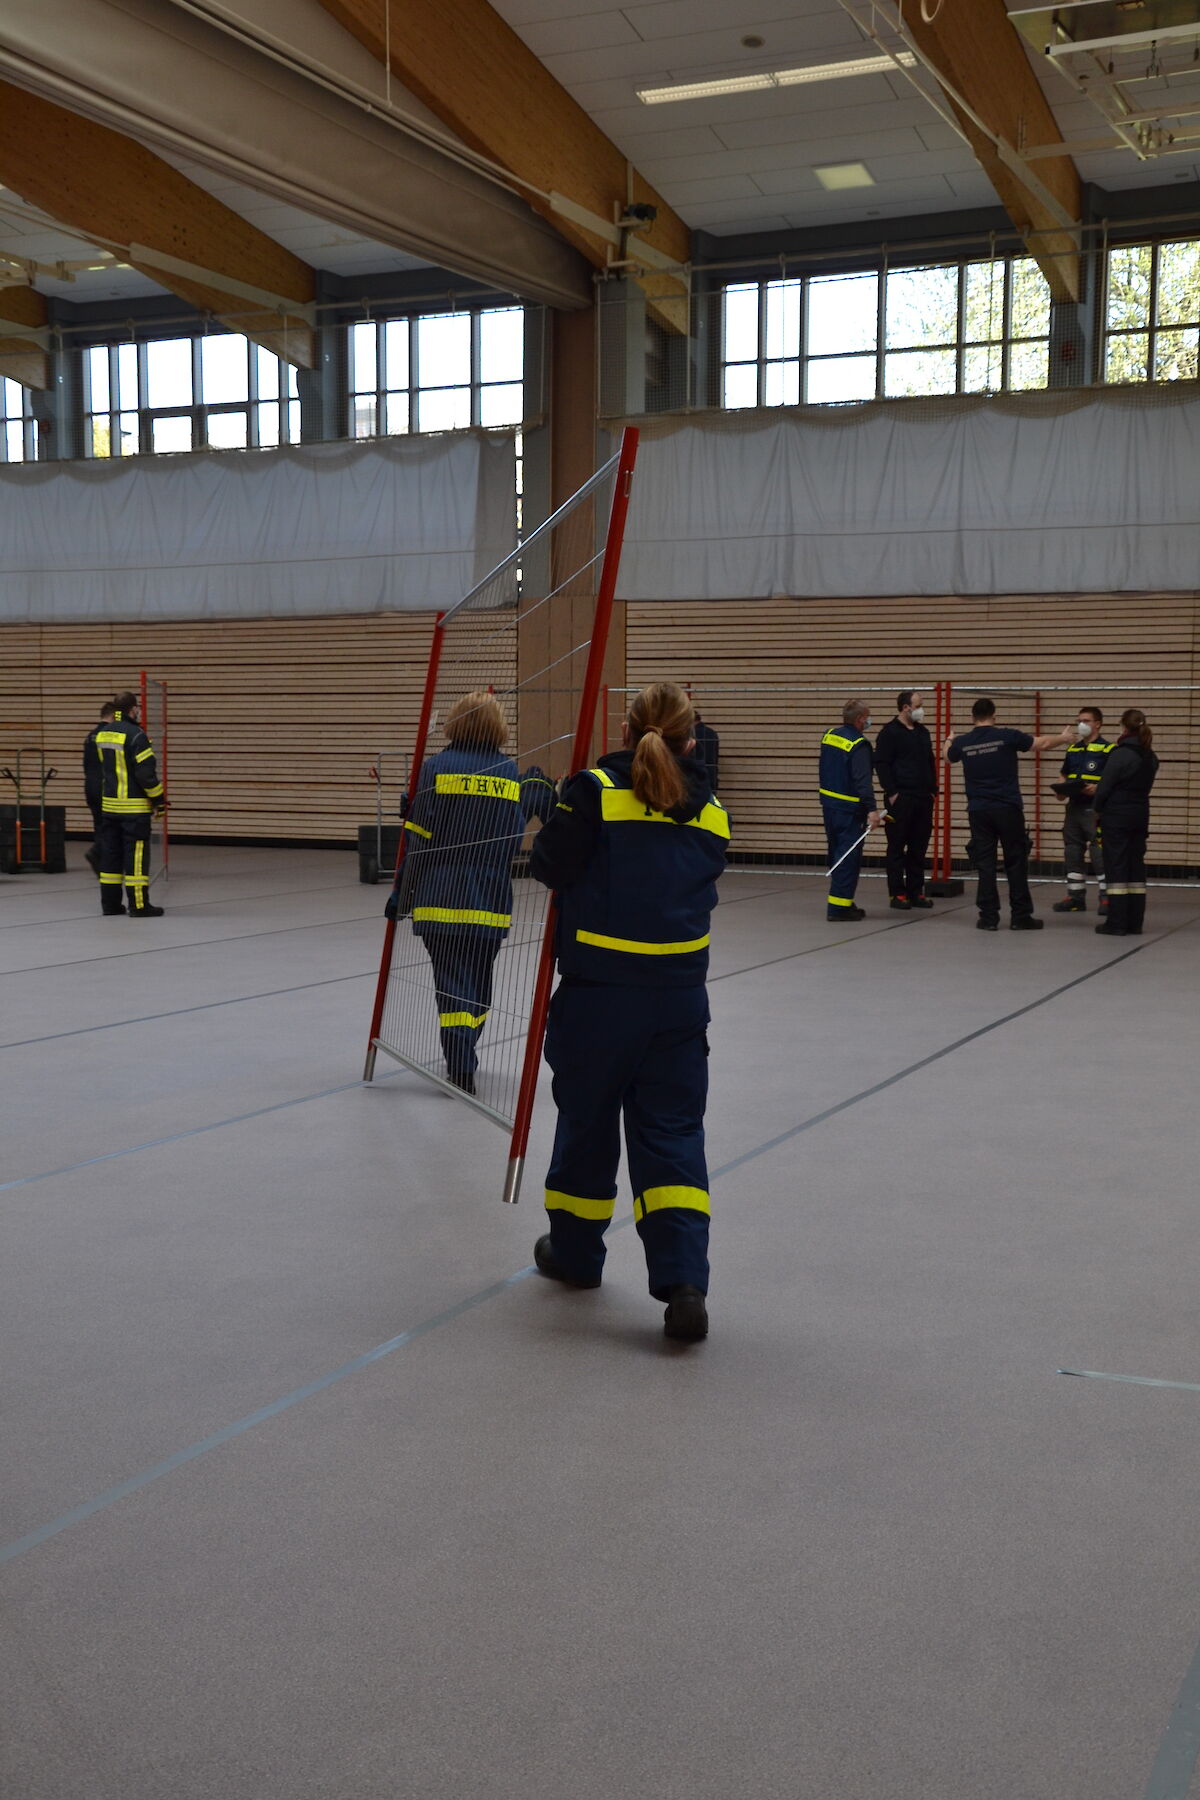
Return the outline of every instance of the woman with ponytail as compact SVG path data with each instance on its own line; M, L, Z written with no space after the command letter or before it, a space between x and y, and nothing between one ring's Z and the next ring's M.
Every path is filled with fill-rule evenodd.
M1108 915L1097 929L1098 935L1141 935L1146 905L1146 879L1145 856L1149 825L1149 795L1160 764L1152 748L1153 734L1141 709L1128 707L1121 717L1121 736L1108 757L1093 801L1103 852L1108 900Z
M636 1226L645 1250L651 1295L666 1305L665 1334L687 1342L707 1336L709 1202L703 1124L707 1087L707 974L710 919L729 841L729 822L694 751L694 710L679 686L659 682L636 695L623 728L623 748L566 783L556 809L533 843L529 871L556 892L559 986L552 1000L546 1046L559 1118L545 1196L551 1229L534 1247L539 1272L579 1289L599 1287L605 1256L604 1235L615 1207L623 1114Z

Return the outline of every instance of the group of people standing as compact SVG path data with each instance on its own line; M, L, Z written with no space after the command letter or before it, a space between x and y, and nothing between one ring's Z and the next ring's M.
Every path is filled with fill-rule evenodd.
M1146 904L1145 850L1149 827L1149 796L1159 766L1143 711L1129 707L1121 716L1121 737L1114 742L1102 737L1103 714L1097 706L1080 707L1076 721L1057 734L1037 735L998 724L994 700L982 696L973 703L971 730L947 737L942 751L947 763L962 765L970 833L968 856L977 873L977 929L997 931L1000 919L998 866L1002 862L1007 882L1011 930L1041 930L1044 922L1035 916L1028 875L1030 845L1017 762L1020 754L1065 748L1060 781L1053 790L1065 801L1064 842L1068 894L1053 909L1061 913L1086 911L1087 856L1100 882L1101 934L1113 936L1140 935ZM874 752L865 735L871 724L870 707L859 699L846 702L841 724L824 733L820 746L819 791L831 865L826 918L832 922L856 922L866 915L854 900L867 833L882 824L886 832L889 906L897 911L927 910L933 903L925 896L925 865L938 786L938 765L919 690L899 692L895 717L879 730ZM875 778L883 791L876 800Z

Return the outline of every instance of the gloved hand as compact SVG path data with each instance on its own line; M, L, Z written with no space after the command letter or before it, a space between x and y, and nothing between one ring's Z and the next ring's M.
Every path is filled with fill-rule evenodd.
M385 905L385 916L389 921L396 922L398 915L398 894L394 889L390 894Z

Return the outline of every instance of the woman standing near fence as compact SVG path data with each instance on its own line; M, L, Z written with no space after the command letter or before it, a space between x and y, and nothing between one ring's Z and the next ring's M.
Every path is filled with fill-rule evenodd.
M1141 709L1129 708L1121 716L1121 736L1108 758L1093 801L1102 844L1109 905L1106 920L1096 928L1098 935L1141 935L1146 905L1146 877L1145 856L1149 825L1149 797L1160 763L1152 748L1152 732Z

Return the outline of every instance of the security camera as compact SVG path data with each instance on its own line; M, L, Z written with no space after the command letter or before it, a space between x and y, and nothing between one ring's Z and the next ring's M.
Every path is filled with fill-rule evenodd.
M657 217L657 207L649 203L633 202L626 206L619 222L620 229L635 230L653 223Z

